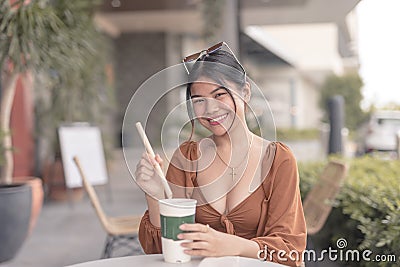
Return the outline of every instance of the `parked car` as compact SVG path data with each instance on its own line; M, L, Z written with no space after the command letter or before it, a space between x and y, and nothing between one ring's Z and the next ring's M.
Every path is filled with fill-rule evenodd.
M367 153L378 151L385 151L389 152L393 151L397 151L397 140L396 136L400 130L400 111L378 111L373 113L370 119L365 127L364 127L362 135L361 148L362 152Z

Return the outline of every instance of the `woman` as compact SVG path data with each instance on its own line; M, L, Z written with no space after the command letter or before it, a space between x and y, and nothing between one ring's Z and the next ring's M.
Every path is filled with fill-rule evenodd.
M180 229L184 231L178 238L197 241L182 243L189 255L214 256L239 256L264 259L292 266L301 264L301 255L306 245L306 229L298 185L299 181L296 160L288 148L282 143L268 141L252 133L246 124L245 113L250 96L250 86L244 69L233 54L222 49L225 43L220 43L204 51L185 58L184 63L195 62L190 69L185 65L189 78L187 89L187 105L192 124L192 135L194 128L194 119L211 132L210 136L197 142L190 140L183 143L173 156L166 175L176 197L196 198L198 203L196 214L196 224L183 224ZM153 159L144 154L136 169L136 180L146 193L148 208L143 217L140 225L139 236L143 248L146 253L161 253L160 228L160 219L157 200L164 198L163 188L151 165L163 162L158 155Z

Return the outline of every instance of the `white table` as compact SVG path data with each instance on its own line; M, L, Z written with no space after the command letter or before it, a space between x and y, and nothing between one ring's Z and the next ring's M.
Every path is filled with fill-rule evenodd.
M143 267L174 267L172 266L181 267L211 267L218 266L241 267L280 267L285 266L280 264L270 262L266 262L255 259L246 258L242 257L237 257L229 256L231 257L208 258L192 257L191 261L187 263L176 263L178 264L168 263L164 262L163 258L161 254L154 254L152 255L144 255L113 258L99 260L87 262L69 266L70 267L132 267L136 266Z

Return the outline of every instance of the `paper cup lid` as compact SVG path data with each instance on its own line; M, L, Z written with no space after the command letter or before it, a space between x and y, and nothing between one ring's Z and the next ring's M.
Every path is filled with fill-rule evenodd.
M193 199L179 198L175 198L171 199L162 199L158 202L168 206L180 208L188 208L190 209L196 206L197 200Z
M174 199L163 199L159 200L160 215L161 214L167 216L178 216L178 217L182 216L186 216L194 214L196 209L196 205L197 201L194 199L176 198Z

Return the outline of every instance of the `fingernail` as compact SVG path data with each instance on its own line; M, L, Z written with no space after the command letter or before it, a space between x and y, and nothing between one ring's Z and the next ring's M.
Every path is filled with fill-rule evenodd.
M182 239L183 237L183 235L182 234L178 234L177 237L178 239Z

